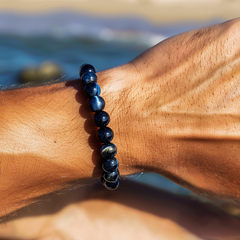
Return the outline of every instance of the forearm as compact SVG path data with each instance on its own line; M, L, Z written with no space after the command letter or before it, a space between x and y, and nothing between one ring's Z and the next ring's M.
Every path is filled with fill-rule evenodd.
M29 204L42 195L76 184L85 184L95 179L100 179L102 172L101 168L102 158L100 154L100 149L101 145L96 138L96 133L97 129L93 122L92 114L88 106L88 101L86 97L83 93L83 87L78 79L69 83L59 83L47 86L6 91L0 92L0 110L1 114L0 123L0 144L1 148L0 155L1 172L0 177L1 186L0 191L1 206L0 207L0 215L2 216L17 209ZM125 142L129 136L118 135L119 126L127 124L128 119L121 118L121 124L118 122L121 111L121 107L126 103L118 97L125 92L125 86L122 84L124 71L115 70L99 74L99 83L102 89L102 95L106 102L106 111L110 113L111 120L109 125L115 133L115 137L113 141L118 146L118 153L117 157L120 163L120 169L121 175L125 175L133 173L137 171L132 162L126 155ZM111 81L115 73L114 85Z
M1 150L0 156L1 166L1 189L0 193L1 199L1 215L8 213L34 201L40 196L59 189L65 187L67 182L74 181L78 179L72 167L74 154L74 149L69 148L73 139L65 139L64 134L71 129L76 122L82 123L76 118L77 114L77 107L73 98L76 91L70 88L65 87L64 83L49 86L23 89L1 92L0 108L1 108L0 140ZM83 178L87 177L85 172L81 172L83 168L79 168L75 170L80 171ZM83 139L84 130L78 136ZM86 147L81 146L83 151ZM73 95L71 99L71 92Z
M88 106L86 97L82 94L82 88L77 81L68 86L64 83L60 83L49 86L5 91L0 93L0 109L1 113L0 124L0 142L1 150L0 154L1 172L0 178L1 186L0 190L1 206L1 216L24 206L36 200L40 196L60 189L66 187L75 182L84 183L101 176L101 157L96 150L100 146L95 136L96 132Z

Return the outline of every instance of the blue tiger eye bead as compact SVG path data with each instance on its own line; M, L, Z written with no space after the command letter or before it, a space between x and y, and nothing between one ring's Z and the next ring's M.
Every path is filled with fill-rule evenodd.
M100 112L96 112L93 117L94 117L94 121L97 127L104 127L108 125L110 121L110 117L107 112L103 111L98 111Z
M116 181L115 182L111 182L111 183L106 181L103 179L102 178L102 182L105 187L109 190L116 190L119 186L120 182L119 179Z
M87 72L91 72L96 73L96 71L94 67L92 65L88 64L84 64L80 66L79 71L79 75L81 78L83 74Z
M101 90L99 85L97 83L93 82L94 83L87 83L89 84L85 85L84 90L85 93L88 98L92 98L91 97L100 95Z
M89 84L87 83L97 82L97 75L93 72L87 72L83 74L81 78L84 85Z
M94 112L101 111L103 110L105 106L105 102L103 98L99 96L95 96L91 98L90 98L89 102L89 106L91 110L92 111Z
M103 161L102 168L104 171L110 173L110 172L114 172L118 169L119 165L119 163L117 159L116 158L112 158L110 159L106 159Z
M114 134L111 128L107 127L103 127L99 129L97 133L97 137L99 141L103 143L107 143L111 141L113 139L114 135Z
M109 173L105 172L103 173L103 177L105 181L110 182L114 182L118 180L119 178L119 171L117 170L114 172Z
M117 147L112 143L105 143L107 144L103 144L101 148L101 153L103 157L107 159L112 158L116 155L117 151Z

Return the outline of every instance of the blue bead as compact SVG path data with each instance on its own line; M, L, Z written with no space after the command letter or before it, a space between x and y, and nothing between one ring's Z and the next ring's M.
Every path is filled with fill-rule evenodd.
M110 182L112 183L106 181L103 179L102 178L102 182L105 187L109 190L115 190L119 187L120 181L118 180L114 182Z
M105 143L107 144L103 144L101 148L101 153L103 157L107 159L112 158L116 155L117 151L117 147L112 143Z
M97 83L93 82L94 83L87 83L89 84L85 85L84 90L85 93L88 98L92 98L91 97L100 95L101 90L99 85Z
M109 173L105 172L103 173L103 177L105 181L110 182L114 182L118 180L119 178L119 171L117 170L114 172Z
M111 158L113 159L106 159L103 161L102 168L105 172L110 172L108 173L116 171L118 169L119 163L117 159L115 158Z
M111 141L113 139L114 135L114 134L111 128L107 127L104 127L100 128L97 132L97 136L99 141L103 143L107 143Z
M84 73L88 72L92 72L96 73L96 71L94 67L92 65L88 64L84 64L80 66L79 71L79 76L81 77Z
M107 112L103 111L99 111L101 112L96 112L93 117L94 117L94 121L97 127L103 127L108 125L110 121L110 118Z
M85 85L89 83L96 82L97 82L97 77L95 73L93 72L87 72L83 74L81 79L82 79L83 84Z
M95 96L91 98L90 98L89 102L89 106L91 110L92 111L94 112L101 111L103 110L105 106L105 102L103 98L99 96Z

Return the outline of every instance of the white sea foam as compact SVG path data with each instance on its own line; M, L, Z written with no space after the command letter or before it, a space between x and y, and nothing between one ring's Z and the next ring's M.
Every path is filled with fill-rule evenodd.
M154 25L140 18L123 17L113 18L104 18L89 16L84 14L67 12L58 12L54 13L30 15L26 15L14 13L0 13L0 35L5 34L11 34L22 36L49 36L57 38L79 37L90 38L103 41L109 41L132 42L149 46L151 46L174 34L198 27L198 24L187 24L185 23L181 25Z
M21 14L0 12L0 35L5 34L11 34L22 36L49 36L57 38L62 38L77 37L90 38L103 41L109 41L132 42L149 46L152 46L170 36L182 32L204 26L204 23L183 23L171 25L162 24L158 25L154 25L143 19L130 17L103 18L91 16L82 13L62 12L58 12L45 14L25 15ZM213 21L215 24L217 21Z

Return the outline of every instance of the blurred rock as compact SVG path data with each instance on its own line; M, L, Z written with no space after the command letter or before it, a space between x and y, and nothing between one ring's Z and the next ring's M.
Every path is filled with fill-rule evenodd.
M38 77L40 81L46 81L53 80L59 78L62 74L62 69L56 64L48 61L41 64L38 70Z
M59 78L63 75L63 71L62 71L61 67L54 63L49 61L45 61L47 62L43 62L39 67L27 67L22 70L19 75L19 79L18 79L20 83L35 82L46 82L51 80L55 80Z
M33 67L27 67L23 69L20 73L18 79L20 83L35 82L36 80L37 73L37 69Z
M240 206L232 203L226 203L219 206L223 211L224 211L231 215L238 217L240 217Z

